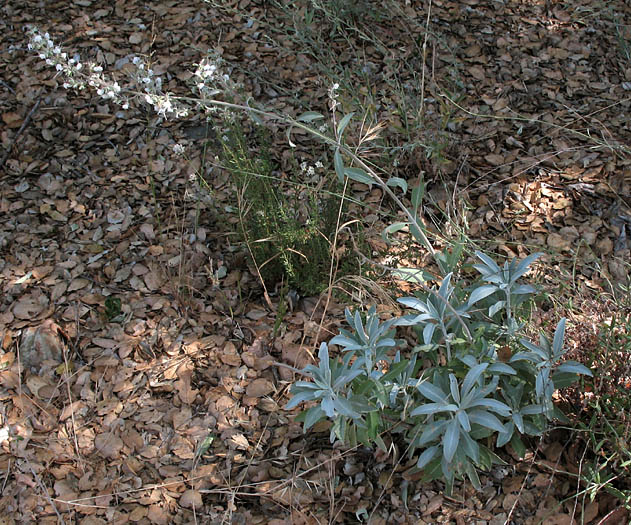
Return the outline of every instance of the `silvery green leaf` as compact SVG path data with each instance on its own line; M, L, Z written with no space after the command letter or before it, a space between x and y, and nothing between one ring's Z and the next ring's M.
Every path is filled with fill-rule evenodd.
M471 306L492 294L498 290L497 286L493 284L487 284L481 286L477 288L472 292L470 296L467 305Z
M303 381L298 381L292 385L291 390L292 392L296 390L301 389L318 390L319 388L318 386L311 382Z
M344 166L342 158L339 147L335 149L334 158L334 165L336 173L340 183L344 183Z
M507 444L511 439L513 435L514 431L514 425L512 421L508 421L504 426L504 430L498 433L497 440L496 444L498 448L503 446Z
M521 351L523 352L518 352L512 355L509 362L527 361L533 363L538 363L542 361L541 357L538 353L530 352L525 352Z
M296 120L303 122L312 122L314 121L323 119L325 117L322 114L314 111L307 111L298 116Z
M421 447L428 443L435 441L444 431L446 426L449 422L449 420L442 420L428 423L427 428L423 433L417 440L417 446Z
M474 410L469 412L469 418L471 422L478 424L482 426L501 433L504 429L504 427L498 418L489 412L484 410Z
M591 371L585 366L577 362L573 361L566 361L557 367L556 371L558 372L578 374L586 375L591 377L593 375Z
M490 272L496 273L500 273L500 267L496 264L494 260L487 255L479 251L476 251L475 254L484 264Z
M412 215L416 217L418 213L418 209L421 203L424 196L425 190L425 185L422 179L417 186L413 188L412 193L411 202L413 207L413 211Z
M513 421L519 432L523 434L524 432L524 423L522 415L520 412L514 412L512 416Z
M465 432L469 432L471 431L471 427L469 419L465 410L460 410L456 412L456 418L457 418L460 425Z
M430 273L425 270L416 268L400 268L391 271L392 275L397 278L409 282L422 283L428 281L433 280L434 276Z
M366 184L370 186L375 183L374 179L368 175L366 171L360 168L350 167L344 168L344 175L351 179L361 183Z
M329 344L332 344L341 346L346 347L347 350L354 350L362 347L358 342L351 338L343 335L337 335L332 339L330 340Z
M397 177L390 177L387 182L387 186L400 187L405 195L406 192L408 187L407 183L404 179Z
M458 447L460 436L460 427L458 422L456 419L452 419L447 426L443 440L443 452L445 460L450 464Z
M520 342L521 344L539 356L542 360L546 361L552 357L545 349L540 346L534 344L525 339L521 339Z
M291 148L295 148L296 146L296 144L292 142L291 137L291 133L293 128L294 127L290 125L287 130L286 132L286 136L288 141L288 143Z
M322 419L325 415L324 411L318 405L309 409L306 413L304 424L304 429L305 431Z
M472 401L469 407L485 407L503 416L508 416L511 414L511 410L509 406L502 402L498 400L491 398L483 398Z
M504 308L506 303L504 300L500 300L495 303L491 306L489 308L488 313L489 317L493 317L497 312Z
M312 392L300 392L292 397L289 401L285 406L285 410L290 410L294 408L304 401L308 401L313 400L319 398Z
M519 264L512 274L511 279L513 283L528 271L529 267L535 260L543 255L543 253L539 252L531 255L521 260Z
M547 367L540 369L536 377L535 383L535 387L536 395L540 398L544 396L548 390L547 385L551 383L549 377L550 369Z
M432 323L428 323L423 330L423 341L426 345L431 344L433 336L434 333L437 326L436 324Z
M333 405L337 411L339 413L353 419L357 419L361 416L354 408L350 402L343 398L339 397L333 400Z
M438 403L445 403L449 396L444 392L426 380L417 385L417 390L424 396L429 399Z
M458 410L458 406L453 404L441 403L428 403L417 407L410 412L410 416L414 417L419 415L434 414L445 412L455 412Z
M478 362L473 355L469 354L467 354L458 358L466 365L470 368L475 367L478 363Z
M327 416L327 417L331 418L335 417L335 407L334 402L332 398L327 396L327 397L323 398L321 402L321 407Z
M335 381L333 385L334 390L338 390L345 385L363 373L363 370L357 369L355 370L350 370L347 372L340 375Z
M451 395L455 403L459 404L460 402L460 395L458 382L454 374L450 374L449 377L450 385L450 389Z
M440 446L435 445L426 449L419 457L417 464L417 468L421 469L431 461L440 451Z
M383 230L381 235L385 242L391 244L392 242L389 236L392 234L402 230L409 226L409 222L396 222L388 226Z
M510 366L505 363L499 362L495 362L489 366L488 371L500 374L516 375L517 372Z
M343 117L340 121L339 123L336 131L337 139L340 140L347 126L355 113L351 112Z
M463 382L462 389L462 393L464 397L468 394L489 365L488 363L483 363L473 366L466 375Z
M510 290L513 295L520 295L533 294L537 292L536 288L530 285L520 285Z
M480 448L478 444L475 440L470 437L468 433L461 433L461 444L462 448L467 456L472 459L477 464L480 460Z
M422 312L427 313L428 309L426 303L418 298L412 297L404 297L402 298L398 298L397 301L405 306L409 307Z
M542 405L536 404L532 404L520 409L520 413L523 415L528 415L543 414L547 412L546 408Z
M559 322L555 331L552 349L553 349L553 356L557 357L563 354L563 345L565 333L566 318L562 318Z
M443 298L448 299L451 294L451 290L450 283L453 273L451 272L444 277L438 292ZM442 305L444 303L441 301Z

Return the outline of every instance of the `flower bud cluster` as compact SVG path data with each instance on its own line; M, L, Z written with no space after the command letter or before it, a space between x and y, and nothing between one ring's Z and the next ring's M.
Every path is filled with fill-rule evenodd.
M103 74L103 67L93 64L84 65L80 60L79 54L71 57L55 44L48 33L41 34L36 28L30 28L28 49L38 54L41 59L45 61L47 65L55 67L56 71L64 77L63 88L83 89L88 85L95 88L98 95L107 100L112 100L118 103L126 110L129 106L129 102L127 98L121 95L121 88L117 81L108 81Z
M98 95L107 100L111 100L121 105L123 109L129 109L130 99L122 94L122 90L118 82L107 78L103 73L103 68L95 64L82 64L78 55L71 57L55 44L48 33L41 34L38 29L33 27L28 30L29 40L28 49L38 54L41 59L45 61L47 65L55 67L59 75L63 75L64 79L63 88L83 89L87 86L94 87ZM138 98L151 105L158 115L163 118L172 117L185 117L188 113L188 108L175 100L171 94L162 92L162 79L153 72L138 56L131 61L135 67L130 74L132 79L139 89L140 93L135 93L133 97Z

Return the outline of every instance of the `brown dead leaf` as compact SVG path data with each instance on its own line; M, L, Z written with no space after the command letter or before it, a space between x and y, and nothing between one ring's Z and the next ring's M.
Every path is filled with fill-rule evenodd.
M111 432L106 432L97 435L94 440L94 448L98 451L106 458L111 459L116 459L120 457L120 453L124 445L124 444L121 438Z
M198 509L202 507L202 500L201 493L197 490L193 489L189 489L184 492L179 498L179 502L182 507L191 509L193 508Z
M20 346L19 357L23 367L34 369L40 368L47 361L53 361L59 363L63 361L64 343L66 337L62 329L53 321L49 319L45 321L37 327L32 327L25 330L23 334Z
M276 390L273 384L270 380L263 378L258 378L251 382L246 389L246 393L249 397L253 397L257 398L265 396L270 394Z

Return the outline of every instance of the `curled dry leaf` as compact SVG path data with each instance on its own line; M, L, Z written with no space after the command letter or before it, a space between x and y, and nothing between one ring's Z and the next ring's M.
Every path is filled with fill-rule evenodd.
M185 508L193 508L198 509L202 507L202 498L200 493L198 490L190 489L183 493L179 500L180 505Z
M38 369L47 361L53 361L58 363L63 361L64 343L67 337L61 328L53 320L47 320L37 327L30 327L24 331L20 347L19 357L23 368Z
M246 394L250 397L262 397L266 395L271 394L275 389L273 383L267 379L263 378L258 378L251 382L248 386L246 390Z
M121 450L124 444L121 438L110 432L107 432L96 435L94 442L95 449L108 459L117 459L120 455Z

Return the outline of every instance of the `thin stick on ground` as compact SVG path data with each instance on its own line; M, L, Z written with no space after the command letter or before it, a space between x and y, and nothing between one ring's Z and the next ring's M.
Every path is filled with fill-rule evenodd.
M24 130L27 127L31 120L33 115L38 108L41 102L41 99L38 99L27 115L22 124L14 136L6 152L0 160L0 168L1 170L8 159L17 141Z

